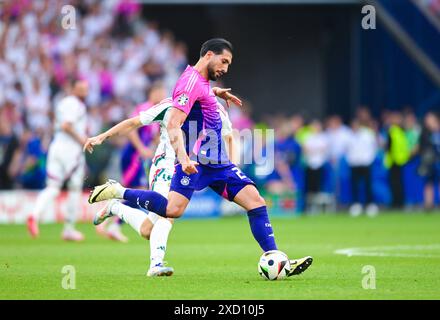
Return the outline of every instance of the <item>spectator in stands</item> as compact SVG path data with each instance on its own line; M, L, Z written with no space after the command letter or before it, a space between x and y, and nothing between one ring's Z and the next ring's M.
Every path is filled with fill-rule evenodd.
M96 0L72 2L76 9L76 25L74 30L63 29L60 24L60 13L65 1L55 0L27 1L7 1L0 9L0 106L8 109L9 116L15 135L24 138L25 127L30 128L32 136L22 142L27 164L33 163L32 158L38 148L39 130L44 129L43 136L47 136L51 131L50 115L66 84L66 79L73 75L86 79L90 85L90 94L87 98L87 105L97 110L94 126L94 131L100 131L100 126L110 125L110 121L126 117L132 106L146 100L145 94L151 86L154 80L162 80L166 82L168 95L186 64L186 45L176 42L171 32L160 32L157 23L140 19L141 5L135 0L96 1ZM105 104L117 101L121 108L113 107L108 111L109 117L105 121L103 114L107 113ZM27 181L30 166L19 166L25 171L22 177Z
M327 126L326 130L329 142L329 151L331 170L331 188L337 198L339 198L340 190L340 181L339 181L341 161L342 160L347 149L347 145L350 139L351 135L351 131L342 121L341 117L337 115L331 115L327 120Z
M314 206L322 202L318 200L320 197L322 180L323 178L323 167L329 159L329 143L327 135L323 132L322 123L318 120L314 120L309 124L310 132L305 139L303 149L306 165L306 195L308 206L310 211L315 211Z
M386 152L384 162L385 166L389 169L389 181L392 197L392 208L399 209L403 207L405 198L404 197L404 190L402 172L402 167L410 160L410 149L408 140L402 127L402 114L394 110L389 116L390 125L387 131L385 150Z
M375 216L378 212L378 208L373 199L373 193L371 168L377 153L377 142L375 134L373 130L365 126L362 126L359 120L354 119L351 124L351 134L347 144L346 155L346 159L351 169L352 204L349 211L352 216L359 216L362 212L362 207L360 194L359 190L360 182L364 182L366 194L365 203L367 204L366 209L366 214L369 216Z
M39 128L35 134L28 130L26 130L22 138L22 143L24 143L24 149L21 158L20 176L19 180L22 188L27 189L41 189L45 187L46 173L46 160L48 145L48 139L45 139L43 129Z
M418 152L420 135L421 133L421 129L417 121L417 119L415 115L412 111L408 111L404 113L404 127L407 140L408 140L409 148L411 154L411 158L413 158Z
M19 164L20 158L20 143L17 137L13 132L11 123L10 119L8 119L5 108L1 108L0 111L0 190L7 189L11 189L14 185L14 181L18 173Z
M424 124L420 142L420 149L421 163L418 169L419 174L425 179L424 197L424 205L426 210L432 210L434 206L434 184L440 182L440 122L438 117L434 113L430 112L425 115Z
M288 192L292 192L296 190L296 184L294 180L293 167L298 163L301 152L301 149L299 145L295 140L293 134L293 129L288 119L283 119L275 130L275 157L274 161L275 171L267 179L266 187L270 193L280 194Z
M406 137L408 141L410 154L410 158L404 168L404 174L405 210L408 211L413 211L415 206L419 205L421 198L420 193L422 180L418 178L417 170L419 163L419 158L418 154L419 150L419 143L421 131L421 128L415 115L411 108L406 108L403 113L404 117L403 123Z
M356 117L362 127L363 126L370 127L373 121L370 110L368 107L369 106L360 105L356 111Z

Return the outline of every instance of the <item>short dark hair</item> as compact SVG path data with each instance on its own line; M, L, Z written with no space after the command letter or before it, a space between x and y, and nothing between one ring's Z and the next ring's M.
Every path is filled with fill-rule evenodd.
M228 41L222 38L214 38L207 41L202 45L200 53L200 57L201 57L205 56L208 51L212 51L216 54L221 54L225 49L231 52L232 53L233 51L232 44Z

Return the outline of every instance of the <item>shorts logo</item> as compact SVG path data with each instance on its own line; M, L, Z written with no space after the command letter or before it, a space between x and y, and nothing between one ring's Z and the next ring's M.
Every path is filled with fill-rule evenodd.
M177 100L178 104L182 106L186 105L189 100L188 96L185 94L183 94L179 96Z
M182 177L181 181L180 181L182 185L187 186L189 185L190 179L188 176L183 176L185 177Z

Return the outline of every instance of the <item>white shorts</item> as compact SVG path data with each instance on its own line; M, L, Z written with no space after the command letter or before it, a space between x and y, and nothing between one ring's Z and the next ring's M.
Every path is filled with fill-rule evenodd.
M64 182L68 179L68 189L82 189L85 171L85 156L81 149L75 148L73 149L71 145L64 145L57 143L52 143L49 148L46 167L47 174L46 185L61 188Z
M169 192L172 176L173 178L175 168L174 163L174 159L166 158L162 158L152 163L150 170L149 177L149 181L150 189L159 193L163 196L167 198Z

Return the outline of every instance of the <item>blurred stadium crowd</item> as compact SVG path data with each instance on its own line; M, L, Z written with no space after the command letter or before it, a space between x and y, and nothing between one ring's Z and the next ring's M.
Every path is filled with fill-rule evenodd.
M169 93L187 62L185 44L175 41L172 32L160 31L156 22L140 19L140 6L132 0L94 1L72 1L71 5L78 9L76 30L64 30L60 28L61 1L42 1L16 0L2 7L0 34L0 189L42 189L45 182L45 159L52 132L52 109L62 96L70 74L89 80L90 92L86 102L89 108L89 134L94 135L128 116L137 104L146 100L149 88L157 81L162 82ZM267 176L255 175L256 165L244 165L243 169L260 187L272 194L296 194L300 209L313 211L322 205L334 210L348 205L353 214L360 213L363 203L371 214L376 214L379 205L397 208L419 206L430 210L435 204L435 186L440 180L440 124L438 116L430 111L419 120L410 108L399 111L384 110L379 119L375 119L366 107L358 108L355 117L346 125L338 115L332 115L324 119L304 119L300 112L294 115L268 115L259 123L253 122L250 104L246 103L243 109L230 108L230 117L235 129L254 128L275 128L275 170ZM111 173L119 170L116 160L125 140L116 140L97 149L93 156L87 159L89 170L86 187L101 182ZM437 2L433 0L429 3L434 9Z
M103 127L121 120L129 114L135 105L146 100L146 95L153 82L160 80L170 92L178 76L187 65L185 44L175 41L172 32L159 31L157 23L140 19L141 7L136 1L126 0L94 1L18 0L4 3L1 8L0 35L0 87L1 159L1 188L20 186L26 188L41 188L44 181L44 153L50 140L54 106L64 93L70 76L88 80L89 92L86 102L89 108L89 135L97 134ZM76 9L74 29L62 29L62 7L67 3Z
M405 209L423 208L430 211L438 201L438 185L440 181L440 122L437 114L428 111L421 120L407 107L402 110L383 110L380 119L373 118L367 106L360 106L352 120L346 125L339 115L331 115L323 119L311 119L306 121L300 113L289 117L285 115L267 116L263 122L256 126L275 128L275 171L267 176L258 176L254 174L256 166L247 166L243 170L269 192L277 194L298 192L298 205L303 209L314 211L322 210L322 205L331 211L346 206L350 206L350 212L354 215L362 213L362 203L371 215L376 214L379 206L389 207L395 209Z

